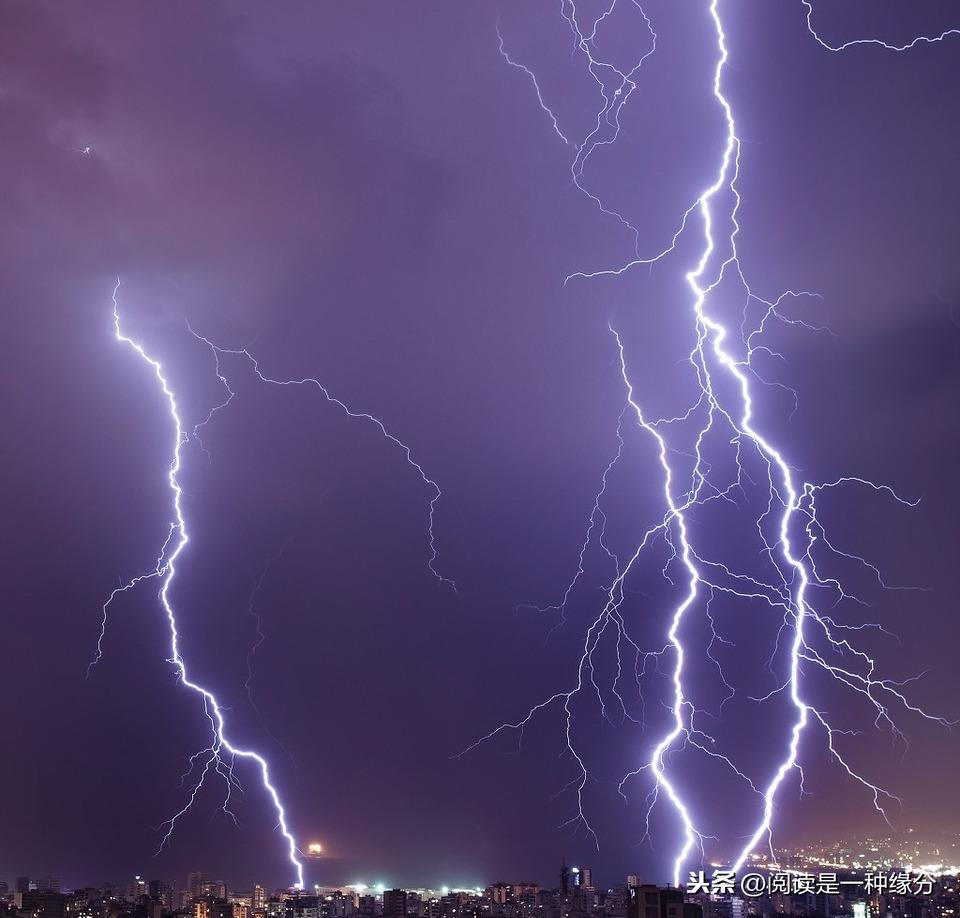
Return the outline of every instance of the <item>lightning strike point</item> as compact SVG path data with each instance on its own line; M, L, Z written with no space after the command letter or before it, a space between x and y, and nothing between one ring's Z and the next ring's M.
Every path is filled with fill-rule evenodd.
M143 345L123 332L117 298L121 283L118 277L112 296L114 332L117 341L130 348L151 371L166 403L172 430L172 443L167 479L171 500L170 532L159 554L156 570L133 579L112 593L104 606L104 611L116 596L146 579L156 577L160 579L159 599L169 627L170 647L169 660L175 668L181 684L200 697L211 732L210 746L191 757L189 775L200 758L203 765L183 807L165 823L166 829L160 843L160 851L168 844L178 820L190 810L207 778L213 772L225 782L225 797L221 809L232 816L229 806L233 790L240 788L233 770L238 758L252 763L274 808L278 830L284 839L290 863L294 871L296 889L304 887L303 866L297 856L298 848L287 823L287 816L278 791L273 782L267 760L254 751L234 745L227 738L224 711L213 692L192 680L180 651L176 616L170 593L176 573L176 563L190 542L182 505L182 489L178 479L182 464L182 448L188 439L179 411L175 395L165 375L161 363L147 352ZM100 657L100 644L94 663Z

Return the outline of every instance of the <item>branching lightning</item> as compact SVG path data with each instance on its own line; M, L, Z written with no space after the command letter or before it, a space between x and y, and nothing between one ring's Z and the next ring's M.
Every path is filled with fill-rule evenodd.
M117 296L120 285L119 279L113 293L114 332L117 340L127 345L152 369L167 403L174 430L174 443L168 475L172 504L169 526L154 567L114 587L102 607L101 625L94 654L87 673L102 659L109 608L118 598L148 580L160 580L159 598L168 621L171 645L170 661L175 667L181 682L201 697L211 733L210 745L191 756L182 784L191 781L184 806L163 824L159 851L168 844L178 820L190 810L212 773L224 781L223 811L236 821L230 808L233 792L241 788L234 769L238 759L253 761L259 770L261 781L275 808L278 828L284 837L298 888L303 886L303 867L294 837L288 827L285 811L265 757L227 741L224 709L212 691L188 678L187 668L179 648L179 637L170 591L176 572L176 563L189 541L182 505L183 492L179 481L183 447L192 439L211 462L211 456L201 437L213 418L232 403L235 397L221 359L227 354L248 360L260 382L277 386L311 386L319 389L325 400L351 418L373 424L385 440L401 450L406 462L430 490L427 530L429 572L439 581L456 590L453 580L440 574L434 565L438 556L434 533L434 520L441 489L413 457L412 448L389 431L378 417L353 409L314 378L283 380L264 375L257 359L245 348L234 349L222 348L190 328L194 337L208 347L214 358L215 372L225 396L188 432L178 411L177 402L159 361L152 357L141 344L122 332ZM260 714L252 697L252 659L264 639L261 620L253 605L270 565L282 554L283 548L268 560L250 595L247 610L256 623L256 639L248 651L245 687L253 709Z
M630 359L619 331L612 326L629 413L655 453L662 477L663 512L636 540L634 552L622 559L604 542L607 519L604 503L609 473L623 458L623 413L617 427L618 450L601 476L573 577L556 603L538 608L558 611L564 624L566 606L584 574L587 551L596 541L615 569L599 613L588 626L572 686L535 704L521 719L501 725L463 751L462 755L500 734L513 731L521 741L525 727L544 710L558 705L564 712L566 749L575 767L576 812L569 823L582 825L595 842L597 838L585 812L584 793L592 774L574 736L572 704L582 692L594 693L602 717L609 719L608 698L614 699L622 717L632 720L633 703L643 704L641 681L651 664L670 666L669 725L659 732L645 761L620 781L621 795L640 776L650 779L646 813L647 834L652 812L663 796L679 820L681 840L673 859L671 879L678 886L684 869L707 838L707 814L697 812L670 766L671 755L688 748L721 764L757 799L756 823L729 863L738 870L762 843L771 847L777 795L795 771L802 791L801 738L809 731L821 736L828 756L864 792L884 819L895 795L858 772L841 748L850 731L837 728L810 696L808 675L816 671L864 702L879 727L906 743L894 716L903 712L946 726L954 723L911 702L906 690L919 676L898 681L880 676L877 660L852 642L867 628L889 634L877 622L837 622L833 608L862 602L827 570L835 562L861 566L884 588L891 588L877 567L859 555L835 545L818 516L820 500L843 488L865 488L906 507L916 506L888 486L850 475L823 484L800 481L786 454L757 423L755 413L758 385L793 390L762 377L757 361L781 358L764 336L773 324L825 332L788 313L787 304L816 294L792 290L770 299L753 292L744 274L737 249L741 144L732 105L724 93L723 78L729 55L720 0L709 0L707 8L717 42L711 89L725 128L715 176L680 218L667 246L651 256L640 254L620 267L573 272L566 281L623 276L638 265L652 268L679 254L679 242L700 229L699 256L684 275L689 292L691 344L687 362L697 397L676 417L650 418L644 410L629 371ZM574 48L601 92L596 126L581 143L571 139L545 98L535 72L509 55L498 23L499 54L533 84L539 105L559 138L574 151L571 170L575 187L639 238L628 218L588 189L583 171L594 149L617 140L623 107L636 88L639 68L656 48L656 31L636 0L615 0L586 26L573 0L561 0L560 10L574 37ZM710 604L722 595L746 608L761 607L782 621L768 666L773 675L778 657L784 657L775 689L748 700L760 706L778 697L789 700L782 755L770 774L750 777L701 725L703 717L717 717L734 692L714 648L733 644L719 629ZM667 612L664 645L647 652L631 636L625 613L625 582L655 543L664 545L663 576L680 594ZM764 562L759 572L748 573L714 555L690 527L691 514L721 503L750 514L749 494L761 494L757 516L750 516ZM618 4L627 2L643 14L652 43L627 72L602 59L596 41ZM715 668L728 693L717 713L698 708L690 691L689 672L703 666ZM960 33L956 28L898 46L875 39L859 39L832 46L812 27L812 3L803 0L809 33L830 52L866 43L899 52ZM605 691L598 681L594 657L606 632L615 635L615 675ZM729 325L719 303L721 285L738 287L744 298L741 323ZM688 621L701 614L712 636L702 658L684 641ZM623 647L632 659L636 698L624 696Z
M240 786L234 771L238 759L252 762L259 773L263 787L272 801L277 820L277 828L283 836L298 888L303 886L303 869L295 839L288 826L284 807L272 779L268 762L256 752L231 743L227 737L224 711L213 692L190 678L185 661L180 652L177 623L170 593L176 574L176 562L190 541L182 506L183 491L179 481L183 446L189 440L178 409L176 397L165 375L161 363L150 355L141 344L123 332L117 299L120 284L119 279L113 293L113 318L116 339L131 348L141 360L151 368L166 402L173 429L172 453L167 477L171 500L171 516L168 533L160 552L155 569L132 579L112 593L103 609L118 595L132 588L144 580L156 577L160 580L159 598L169 626L170 644L170 661L175 668L181 683L200 697L210 728L210 745L191 757L185 780L198 769L200 775L193 783L184 806L166 822L159 850L167 844L179 819L190 809L211 771L223 778L225 786L224 811L231 815L230 804L232 792ZM98 658L102 650L98 644Z
M878 622L838 620L837 606L862 603L831 570L831 564L859 565L884 589L895 589L873 563L831 539L821 519L821 503L841 488L865 488L907 507L916 505L886 486L850 474L822 484L800 480L786 453L755 418L759 387L789 388L765 378L758 363L781 358L765 335L774 324L824 332L791 314L790 304L816 294L789 290L775 297L761 297L747 282L738 253L741 145L732 104L724 93L723 78L729 55L720 0L705 0L717 41L711 89L725 127L714 176L675 222L660 251L641 253L638 230L622 210L592 190L586 178L595 152L619 141L623 112L639 86L644 63L657 51L658 32L638 0L613 0L588 23L573 0L560 0L560 13L572 36L573 50L600 93L595 122L582 140L573 139L545 97L535 72L510 54L498 22L497 33L501 58L532 84L540 109L571 154L570 181L604 215L615 219L633 238L633 257L623 265L570 273L565 282L625 276L636 267L667 267L696 232L699 256L682 273L688 287L691 345L686 362L697 396L676 416L657 418L647 413L630 371L631 356L618 328L611 324L626 403L616 429L617 449L601 475L580 548L576 570L556 603L539 608L560 612L558 627L569 625L564 612L585 574L588 549L598 544L612 573L599 611L586 629L575 676L569 687L532 706L522 718L499 726L461 753L507 731L519 734L545 708L563 709L566 748L575 766L576 811L567 824L580 825L598 840L586 813L585 793L591 778L587 756L575 737L573 704L582 693L596 696L602 718L630 720L646 729L643 678L665 666L669 678L668 725L659 728L645 759L619 782L621 795L642 777L648 779L646 833L655 808L664 800L678 819L681 839L671 866L674 884L710 835L708 815L698 812L670 763L674 754L688 749L720 764L757 799L756 823L730 863L739 869L762 843L771 846L775 809L781 789L796 771L802 790L801 739L814 732L839 770L864 791L881 816L896 796L855 769L842 748L846 735L810 697L808 673L819 673L866 704L876 726L907 742L895 718L904 713L942 725L954 723L921 708L908 693L918 675L899 680L883 676L878 662L854 642L868 628L889 635ZM430 492L426 529L429 571L443 584L456 585L438 571L433 519L442 490L414 458L412 449L373 414L354 410L314 377L285 379L266 374L248 348L226 348L193 331L212 353L225 398L196 425L186 428L162 364L123 331L117 299L119 280L113 294L114 336L149 366L166 401L174 433L167 479L172 507L168 527L153 567L121 583L106 598L92 667L102 658L109 608L119 597L153 579L170 630L170 661L182 683L200 698L210 731L210 744L192 756L184 780L189 786L184 806L164 823L161 851L211 775L223 780L223 811L230 815L238 764L250 761L271 801L298 887L304 885L303 866L266 758L229 742L224 709L213 692L191 678L181 651L171 592L179 558L189 543L180 476L183 446L194 438L206 453L201 432L235 398L221 360L227 355L247 360L262 384L312 387L347 416L371 424L397 449ZM748 699L759 706L783 697L790 703L781 757L768 775L750 775L703 725L704 717L717 719L736 691L724 672L718 647L733 645L711 608L717 596L775 615L780 629L767 667L777 680L773 689ZM628 421L650 447L659 467L662 508L625 554L614 550L606 540L608 476L622 461ZM691 520L706 507L729 505L742 513L759 481L763 508L751 518L765 563L750 574L701 544ZM626 584L644 557L663 550L662 575L678 596L657 614L665 621L663 640L654 649L643 649L628 625ZM644 21L647 37L630 66L613 64L598 48L619 4L634 9ZM957 28L897 44L873 37L830 43L816 30L811 0L801 0L810 37L830 53L865 45L898 53L960 35ZM717 711L709 711L695 699L689 675L701 667L716 670L728 693ZM721 285L735 285L743 296L742 322L729 323L718 303ZM609 686L601 686L595 661L603 641L613 637L616 671ZM687 641L687 626L701 615L712 637L702 654Z
M117 296L120 286L119 279L112 296L115 337L151 368L166 400L175 435L167 479L171 497L171 519L154 567L114 587L102 607L101 625L94 655L87 673L101 660L109 610L114 601L147 580L160 580L159 596L170 630L170 658L182 683L201 697L211 736L210 745L191 756L182 784L190 781L185 804L163 824L158 854L168 843L179 819L190 810L209 777L214 774L224 781L223 811L236 821L230 807L233 793L241 787L234 770L238 759L252 761L258 769L263 787L272 801L277 817L277 827L283 836L298 888L304 885L303 867L296 842L287 824L286 813L272 778L267 760L257 752L234 745L227 738L224 709L212 691L191 679L180 651L177 624L170 594L178 559L190 541L181 502L183 494L179 479L184 445L193 439L210 462L210 456L201 435L217 413L229 406L235 397L222 364L223 355L239 356L249 361L260 382L278 386L312 386L320 390L325 400L339 408L347 416L373 424L385 439L401 450L407 463L430 490L427 532L429 570L436 579L455 589L455 582L439 573L434 565L438 556L434 534L434 516L442 490L415 459L409 446L389 431L378 417L354 410L314 378L283 380L264 375L257 360L246 348L224 349L191 329L191 333L209 348L214 358L216 374L225 396L188 432L180 415L177 402L160 362L151 356L140 343L122 332ZM245 686L254 708L251 691L253 657L264 638L259 614L254 611L254 603L270 564L282 553L282 548L265 566L250 595L248 613L256 620L257 636L248 653Z

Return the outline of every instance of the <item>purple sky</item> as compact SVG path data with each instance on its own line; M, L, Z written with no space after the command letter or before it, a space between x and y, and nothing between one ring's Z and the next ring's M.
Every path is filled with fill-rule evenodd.
M557 632L556 617L516 606L554 601L570 578L624 398L608 321L623 329L641 400L669 412L686 396L676 364L688 342L689 299L681 277L695 257L695 239L661 268L563 285L570 272L618 266L630 257L632 237L570 185L569 158L525 77L497 54L497 20L511 54L534 69L566 132L583 137L598 99L555 3L100 2L73 4L4 0L0 7L0 143L3 339L0 465L6 485L0 721L5 733L0 875L58 873L69 883L200 868L239 884L290 880L268 805L250 774L235 829L211 787L156 861L157 826L183 803L180 773L205 736L197 700L173 681L161 612L149 587L114 606L99 667L84 681L109 589L153 562L167 522L170 425L152 377L112 336L109 295L119 274L125 327L164 361L189 426L222 398L209 351L189 335L185 321L224 346L250 345L273 377L316 376L351 405L382 417L444 491L435 515L439 569L459 582L458 596L429 575L424 530L430 492L374 428L344 418L314 391L263 388L240 360L224 363L238 397L205 431L211 461L190 446L183 478L193 539L174 590L189 665L225 699L235 734L271 757L298 839L320 838L336 858L309 879L430 884L553 878L560 856L595 864L604 884L631 870L663 879L677 833L668 812L656 821L655 848L643 844L643 787L625 806L615 784L650 746L646 735L582 710L593 775L586 797L601 846L564 823L575 811L557 711L532 723L519 756L509 736L458 760L451 755L569 683L605 570L596 566ZM781 389L763 389L762 418L804 479L869 476L923 501L914 512L855 494L823 507L838 543L870 556L894 584L922 584L929 593L869 590L870 615L902 637L873 643L897 679L928 669L913 697L950 717L960 717L954 577L958 513L960 338L958 39L897 56L871 46L830 55L807 34L802 3L723 0L731 57L725 83L743 140L740 254L755 290L769 296L789 287L823 295L790 304L791 314L836 333L775 332L786 362L766 369L800 396L796 413ZM714 172L724 126L710 89L716 49L705 2L645 4L660 38L622 115L622 137L591 160L586 182L636 224L641 252L659 251ZM868 715L854 761L904 799L897 827L946 828L944 802L956 795L956 736L907 717L910 751L871 731ZM866 793L845 781L810 742L806 798L792 784L780 797L781 842L883 828ZM873 34L897 41L959 25L948 3L850 4L816 13L819 30L834 40ZM652 467L629 449L612 493L611 537L625 548L657 500ZM664 632L659 578L637 579L629 608L653 646ZM744 713L731 734L762 775L778 739ZM256 599L266 638L254 661L253 709L243 687L255 625L247 610L252 586L281 547ZM641 19L625 14L605 50L628 59L650 43ZM747 798L727 799L718 783L715 825L737 834ZM734 619L730 633L752 651L753 625ZM864 713L839 697L828 704L842 721ZM707 799L714 777L688 773Z

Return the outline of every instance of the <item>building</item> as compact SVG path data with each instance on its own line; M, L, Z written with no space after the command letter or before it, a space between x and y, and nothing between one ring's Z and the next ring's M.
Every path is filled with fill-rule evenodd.
M685 895L682 889L671 887L660 888L650 884L641 884L629 889L630 901L628 907L628 918L703 918L702 906L685 902ZM737 918L745 918L745 916L737 916Z
M319 906L319 900L317 896L295 895L286 899L286 918L319 918L320 913Z
M630 906L631 898L631 887L625 886L620 886L608 892L605 898L606 913L611 918L627 918Z
M593 889L592 876L592 869L588 867L583 867L573 866L569 868L568 879L568 883L574 890L581 887Z
M406 918L407 910L407 894L405 890L401 889L392 889L383 891L383 914L384 918Z
M37 890L29 890L25 892L16 892L15 897L15 906L23 918L65 918L66 912L66 897L58 892L41 892Z
M148 884L148 894L151 899L159 901L165 910L172 910L175 904L173 885L165 881L157 880L151 880Z
M147 894L148 885L138 874L128 885L126 893L127 900L131 902L135 902L141 897Z
M661 889L651 884L641 884L630 889L630 905L628 915L632 918L661 918Z
M69 897L67 903L67 918L102 918L106 898L103 891L94 887L85 887L74 891Z
M209 896L204 896L197 899L193 904L193 918L234 918L234 906L223 899L214 898Z
M191 901L200 898L203 893L203 887L206 883L206 877L204 873L199 871L194 871L187 874L185 891L188 901Z

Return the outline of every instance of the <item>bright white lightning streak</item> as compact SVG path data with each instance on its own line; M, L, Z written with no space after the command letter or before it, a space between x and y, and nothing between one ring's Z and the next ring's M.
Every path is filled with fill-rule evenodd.
M808 609L806 593L811 581L802 557L793 555L788 532L792 517L800 508L800 501L789 468L781 455L753 431L750 425L752 409L748 380L734 361L722 352L722 343L727 331L718 325L715 331L714 348L721 361L738 378L744 398L743 427L778 465L788 496L781 519L780 538L784 556L797 573L799 584L795 597L794 641L790 658L790 697L799 714L792 730L787 756L781 763L765 793L763 819L734 862L733 869L739 870L760 841L771 834L774 798L788 771L798 766L799 740L810 713L818 720L826 732L829 751L849 775L872 792L875 807L886 815L879 801L879 795L892 796L853 771L836 751L833 744L834 730L821 712L809 706L800 698L800 660L812 660L804 640L803 626ZM877 708L877 719L884 718L896 729L885 707L875 700L871 690L875 684L894 695L905 708L927 719L948 724L943 718L932 716L911 703L893 687L903 684L873 679L874 661L861 652L852 651L867 660L869 668L866 678L829 665L815 653L812 658L832 675L858 692L865 693ZM877 39L855 39L834 46L823 40L812 24L813 9L810 0L801 0L806 8L806 24L809 32L823 48L837 52L858 45L878 45L884 49L899 52L906 51L922 43L936 43L951 35L960 35L960 29L949 29L934 37L918 36L906 44L896 45ZM721 91L720 80L722 68L728 57L722 23L718 14L718 0L713 0L711 10L716 26L721 55L714 84L714 96L722 103L728 124L728 145L721 177L728 166L731 143L739 145L731 108ZM815 539L810 526L816 522L813 500L816 490L836 486L836 482L826 485L803 484L804 496L808 496L810 525L806 528L810 541L806 557ZM896 500L903 502L891 489L858 479L847 479L890 492ZM732 258L737 259L734 237L738 229L734 207L734 230L731 238ZM816 616L831 643L835 643L822 616ZM736 171L730 185L735 194ZM874 566L867 565L876 572L882 584L882 578Z
M943 726L951 723L912 704L901 690L909 682L877 678L875 661L836 632L883 628L878 624L841 625L812 607L808 594L813 587L834 590L839 600L859 600L844 591L839 579L821 577L813 556L814 545L821 544L830 555L863 564L887 588L879 569L859 556L839 550L826 537L815 507L817 493L843 485L858 484L889 493L897 502L913 507L888 487L850 476L825 484L796 483L786 456L754 426L750 375L767 384L751 361L756 353L782 357L759 340L770 321L822 331L779 311L784 298L814 295L790 290L772 301L754 294L742 272L737 251L740 148L732 106L722 90L722 77L729 54L718 0L712 0L708 8L715 29L718 56L713 76L712 93L722 112L726 127L724 147L715 180L685 212L669 245L653 257L638 257L617 269L573 273L566 279L621 275L637 265L653 266L674 252L692 214L698 214L703 225L703 245L696 266L684 275L693 295L696 342L688 357L700 386L700 397L682 416L649 421L636 400L620 336L615 330L622 378L639 425L654 439L662 472L666 515L643 535L634 553L623 567L602 541L606 518L600 506L609 473L621 456L621 450L607 467L594 503L577 570L558 605L544 608L563 610L584 569L585 554L600 515L600 543L618 566L603 609L587 630L574 688L555 694L531 708L521 721L503 724L467 748L461 755L506 730L522 731L535 715L559 701L565 710L567 748L580 770L577 786L578 820L597 839L583 810L583 792L590 775L572 737L571 700L590 682L606 718L606 703L594 676L593 659L599 640L611 623L617 631L617 674L611 689L626 717L630 717L619 691L621 638L635 650L637 666L670 650L674 653L672 727L657 742L647 763L626 776L620 785L647 770L655 777L646 824L661 792L670 800L683 826L683 844L673 863L673 883L679 886L681 871L696 845L708 837L698 829L692 809L666 771L664 758L681 741L724 763L762 799L761 819L732 864L738 870L762 840L771 841L775 797L794 768L804 778L799 762L801 736L812 719L824 730L828 753L844 772L871 794L875 808L886 818L881 798L899 799L853 770L836 747L834 738L851 732L833 728L824 714L802 696L802 663L818 667L839 684L863 697L875 710L877 726L883 723L903 739L890 714L889 703ZM763 788L711 747L715 740L695 725L696 710L686 696L683 683L688 654L679 636L684 618L703 588L708 594L706 613L713 634L706 656L720 669L711 647L721 641L708 605L716 592L764 604L783 613L783 630L791 631L787 681L755 702L787 691L794 713L784 756ZM689 540L685 512L718 499L735 504L730 495L746 474L741 462L743 445L748 442L765 466L769 500L755 527L779 578L772 584L733 570L698 553ZM643 550L660 535L672 551L662 573L677 559L688 573L687 592L671 614L666 647L644 654L627 634L621 611L624 581ZM707 308L708 298L729 272L735 273L747 294L741 330L745 356L736 358L727 347L729 331ZM705 409L708 415L696 438L691 484L678 498L674 493L675 474L663 430ZM542 94L535 73L508 56L498 27L501 56L533 82L541 109L550 117L555 133L577 151L572 168L575 185L605 212L633 229L626 219L579 184L593 134L579 146L569 140ZM705 438L718 423L730 427L738 477L723 490L709 480L710 466L702 452ZM561 8L605 100L599 116L608 117L612 104L597 73L604 66L585 45L574 3L563 0ZM734 413L722 406L709 366L715 363L739 392L739 405ZM834 47L823 43L810 24L810 6L807 2L810 33L831 51L866 42L900 52L924 41L938 41L956 29L932 39L921 37L902 47L865 39ZM711 276L707 272L719 249L714 227L723 218L731 224L724 243L729 251ZM833 653L851 655L862 670L829 661L811 642L816 635ZM760 323L747 334L747 307L752 301L764 306ZM775 538L772 545L762 529L779 504ZM588 42L615 7L616 1L593 23ZM733 200L729 210L719 211L715 201L726 194ZM798 521L806 544L795 545ZM619 135L619 107L611 140Z
M794 637L790 655L789 691L797 716L790 733L788 751L765 790L762 820L734 862L733 869L738 871L760 841L770 834L775 796L785 778L797 764L800 738L809 716L809 708L800 695L800 657L804 642L804 630L807 606L806 597L809 579L803 560L794 555L789 531L798 500L792 474L781 453L752 427L752 398L748 378L737 363L722 347L728 331L705 313L705 302L711 286L704 287L701 281L708 262L714 250L712 200L722 188L727 187L734 193L735 202L730 215L733 226L729 240L731 250L730 263L737 259L735 237L740 227L735 220L740 197L736 189L740 146L731 105L723 94L721 82L724 67L729 57L723 25L718 10L719 0L713 0L709 9L715 25L720 53L714 77L713 92L723 111L727 126L727 138L720 171L715 182L700 199L706 244L697 269L686 276L696 298L694 307L698 320L712 335L713 352L720 362L736 379L740 388L743 405L740 427L778 468L786 496L779 531L783 557L797 575L797 587L792 599L794 611ZM680 874L687 851L678 856L674 870L674 884L679 885ZM715 282L719 283L725 264ZM727 180L732 165L734 174Z
M627 372L623 347L619 334L613 330L617 342L622 376L628 392L628 402L635 411L639 425L652 436L657 444L658 460L663 470L664 478L663 490L670 517L676 521L681 547L680 556L690 578L686 596L675 609L667 636L676 653L676 660L672 678L674 689L674 702L672 706L673 727L660 741L654 749L649 762L649 767L654 775L658 789L662 788L680 816L684 829L684 844L675 861L674 885L679 885L679 870L702 835L695 827L688 807L671 781L667 778L664 767L664 755L679 737L689 732L685 726L684 711L686 704L682 680L685 658L684 648L677 634L684 614L696 599L701 578L693 559L687 535L686 521L683 509L677 503L673 493L673 470L669 462L667 443L655 425L646 420L641 408L634 398L634 391Z
M178 479L182 460L182 448L188 439L179 413L175 395L166 378L161 363L149 355L143 346L122 331L117 296L120 285L119 279L112 296L115 337L118 341L128 346L152 369L167 404L174 433L172 455L167 478L172 500L172 516L169 533L161 551L156 570L129 581L127 585L113 592L110 599L147 578L160 577L161 585L158 595L169 625L171 655L169 659L176 669L181 683L201 697L205 714L211 726L211 745L191 758L189 775L197 758L204 758L204 764L184 806L165 823L167 828L160 844L160 851L167 844L178 819L190 809L212 768L226 780L227 792L223 807L228 814L231 791L237 784L233 771L236 758L253 761L259 771L263 786L274 806L278 828L286 843L289 860L295 871L297 888L302 888L304 880L302 864L298 858L298 848L286 820L286 813L278 792L272 781L268 762L256 752L236 746L228 740L223 710L213 692L190 679L186 664L179 650L179 636L170 592L176 573L176 562L190 541L182 508L182 489Z
M740 200L738 188L740 145L733 110L722 89L722 77L729 55L718 0L712 0L710 10L717 36L718 58L713 81L713 94L723 112L726 125L726 140L717 179L698 199L704 230L704 246L697 267L685 276L694 296L694 309L698 327L706 331L715 360L735 379L743 405L735 430L751 440L765 460L776 468L783 495L771 480L771 492L782 501L778 542L782 557L796 577L786 604L793 618L793 638L789 655L789 676L786 687L797 716L790 730L787 752L763 791L762 819L731 865L738 871L762 840L770 840L776 795L790 771L798 767L800 737L812 715L825 730L829 752L847 774L870 791L876 808L886 817L878 798L892 795L860 776L850 767L834 746L834 731L824 714L805 701L801 692L801 661L816 662L841 683L868 697L877 710L877 717L890 720L886 707L873 697L876 687L894 696L906 709L942 724L947 722L910 704L891 681L873 679L874 661L845 641L834 640L827 620L812 609L806 597L812 581L806 560L813 542L812 530L806 528L811 544L801 554L795 550L791 536L792 522L802 509L803 498L808 498L807 517L814 521L813 494L824 486L805 484L798 490L790 467L781 451L753 426L753 398L747 373L754 350L752 339L763 327L747 338L747 359L738 361L724 347L729 330L706 312L708 295L719 285L728 266L733 266L750 293L739 267L736 240L740 228L736 218ZM689 595L674 613L669 637L676 647L674 727L655 749L649 765L679 812L685 828L686 842L674 862L673 883L679 885L682 868L693 847L694 832L688 808L663 781L662 756L684 730L682 717L683 697L682 684L683 650L676 638L678 624L694 597ZM844 647L867 662L869 669L866 677L829 664L808 647L804 630L810 617L822 628L831 646ZM704 284L704 275L715 250L713 200L722 190L731 193L734 202L727 216L732 227L726 241L730 252L711 282ZM711 404L716 407L703 354L705 335L700 334L697 346ZM685 564L691 552L679 517ZM693 591L700 573L688 563ZM855 479L874 488L891 491L886 487Z

